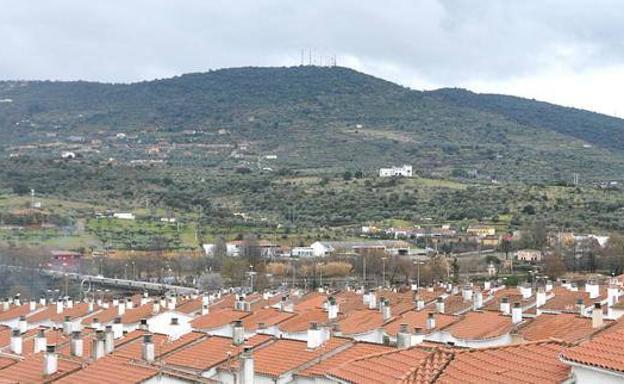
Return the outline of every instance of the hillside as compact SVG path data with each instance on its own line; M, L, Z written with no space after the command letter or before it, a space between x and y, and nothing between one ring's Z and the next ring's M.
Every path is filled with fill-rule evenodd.
M608 228L624 228L618 210L624 198L618 191L608 194L593 187L594 183L624 178L623 120L508 96L480 95L461 90L416 91L349 69L306 66L289 68L244 68L228 69L133 84L24 81L0 82L0 195L28 194L32 187L41 195L85 202L101 208L133 209L146 206L196 214L199 205L204 208L206 224L232 223L233 212L245 212L267 225L288 221L312 226L347 225L386 218L460 220L505 215L517 225L543 215L556 224ZM376 178L378 167L411 163L420 180L384 180ZM574 173L579 174L583 191L568 187L555 193L547 188L570 184ZM64 151L77 155L76 159L61 159Z
M424 173L444 176L481 173L485 178L533 180L569 179L572 172L581 173L585 179L596 180L618 177L623 169L624 125L622 120L517 98L493 95L476 95L465 91L445 90L422 93L345 68L295 67L291 68L241 68L186 75L169 79L118 85L81 82L0 82L0 99L11 101L0 104L0 132L4 145L65 142L67 138L106 141L117 133L135 136L136 140L120 152L114 143L99 151L127 159L140 157L133 150L145 151L141 146L162 143L225 145L245 148L252 159L268 153L278 155L280 166L301 169L361 170L372 175L379 166L408 162ZM167 160L187 166L192 163L230 167L237 165L229 150L203 159L186 159L173 153Z

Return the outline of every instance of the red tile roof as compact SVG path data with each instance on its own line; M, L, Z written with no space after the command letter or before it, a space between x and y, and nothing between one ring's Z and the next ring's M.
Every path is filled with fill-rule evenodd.
M395 350L393 347L382 345L362 342L358 342L343 351L321 361L298 373L301 376L323 376L333 370L351 361L362 357Z
M45 376L43 373L43 354L35 354L27 357L23 360L0 371L0 379L11 380L21 383L42 383L51 381L51 379L62 377L72 372L79 370L81 366L79 363L60 357L58 359L58 372L51 376Z
M538 316L519 329L518 332L526 341L535 341L553 338L567 342L576 342L586 338L596 332L596 329L592 328L592 319L587 317L581 317L575 314L543 314Z
M293 333L298 332L302 332L308 329L310 325L310 322L315 322L319 324L323 324L328 322L328 313L323 310L319 309L311 309L302 312L298 312L292 317L280 323L278 327L281 331Z
M222 327L232 322L243 318L250 315L252 313L223 308L212 311L205 315L198 317L191 321L192 328L200 330L208 330Z
M624 345L624 329L621 328L616 330L606 331L589 341L585 342L580 345L564 350L561 356L565 360L618 372L624 372L624 351L621 346Z
M350 383L365 384L389 384L402 382L415 372L415 371L432 353L431 349L424 347L411 347L413 348L397 350L396 349L358 358L340 366L329 372L328 375Z
M510 332L512 328L511 317L502 315L498 313L489 311L477 312L471 311L464 315L463 319L444 329L457 339L468 340L481 340L495 338Z
M107 356L98 360L79 371L69 375L56 382L60 384L112 384L127 383L129 384L140 383L158 374L158 370L152 367L135 364L126 359L115 356Z
M373 310L365 309L363 310L356 310L351 312L344 318L338 322L340 332L344 335L352 335L366 332L383 327L384 321L382 315L379 310Z
M448 384L467 384L498 383L502 384L515 383L521 384L550 383L561 383L569 377L571 368L559 360L559 355L565 346L556 342L539 342L492 348L486 348L456 352L454 357L448 364L435 383Z
M243 326L246 330L253 330L257 329L259 323L264 323L267 327L275 325L280 323L295 316L295 314L290 312L285 312L270 308L265 308L256 310L249 315L242 318Z
M431 332L427 328L427 319L430 313L434 313L435 325L436 325L435 330L442 329L462 319L461 317L452 315L438 313L434 311L425 309L426 310L414 311L415 310L409 311L387 324L383 326L383 327L389 335L396 336L401 324L407 324L411 331L416 327L420 328L427 333Z
M197 332L190 332L175 340L169 340L168 335L158 334L153 334L153 341L155 349L155 355L157 358L161 356L191 343L199 339L205 335ZM113 354L116 356L128 359L142 359L142 348L143 342L142 338L137 338L117 347Z
M236 346L232 344L232 339L218 336L213 336L202 340L168 355L163 361L168 365L172 365L185 368L189 368L200 372L211 368L217 365L225 362L229 358L234 358L243 350L243 346ZM255 335L246 341L245 346L250 346L255 347L272 339L271 336L263 335Z
M349 340L341 338L332 338L321 346L312 350L308 349L306 342L294 340L281 339L254 350L254 364L256 373L273 377L278 377L316 359L320 359L323 356L349 344ZM233 361L231 366L238 367L238 361Z

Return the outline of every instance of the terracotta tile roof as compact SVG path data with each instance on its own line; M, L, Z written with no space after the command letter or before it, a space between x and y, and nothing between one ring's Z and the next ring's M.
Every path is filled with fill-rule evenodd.
M186 301L176 306L176 311L183 313L190 314L192 314L201 311L203 304L203 300L201 296L195 299L186 300Z
M121 315L121 320L122 324L132 324L139 323L142 318L148 319L153 316L153 305L150 303L130 309L127 309L122 317Z
M353 311L358 310L363 310L369 308L363 304L363 300L362 295L352 291L342 291L335 295L336 300L339 306L339 311L342 313L347 314Z
M56 313L56 305L49 305L43 310L27 316L27 321L30 323L38 323L48 320L57 323L62 323L65 316L69 316L72 320L89 315L87 303L78 302L74 304L73 308L64 308L63 313ZM100 310L97 306L95 306L94 311Z
M349 340L341 338L331 338L330 340L318 348L311 350L307 349L307 343L303 341L282 339L258 348L253 351L255 369L257 374L274 377L278 377L316 359L320 359L324 356L342 347L346 347L349 343ZM233 361L231 366L238 367L238 361Z
M426 348L416 347L406 349L387 351L358 358L340 366L329 372L328 375L350 383L365 384L385 384L398 383L404 380L415 371L416 368L428 358L432 351Z
M518 288L507 288L496 291L494 294L494 297L485 303L484 309L489 310L496 311L500 311L500 307L501 299L505 297L509 299L510 304L517 302L521 302L523 307L527 304L535 301L535 296L525 300L520 292Z
M242 318L243 326L246 330L253 330L257 329L259 323L264 323L267 327L275 325L280 323L295 316L295 314L290 312L285 312L270 308L265 308L256 310L248 316Z
M52 380L66 375L72 372L79 370L81 366L79 363L60 357L58 359L58 372L51 376L44 376L43 371L43 354L37 354L35 355L28 356L23 360L4 369L0 370L0 379L11 380L21 383L41 383L48 382Z
M4 357L0 357L0 370L1 370L10 366L17 363L19 361L10 358Z
M236 346L232 344L232 339L218 336L212 336L204 339L198 342L170 354L163 361L168 365L174 365L180 367L193 369L200 372L211 368L227 361L228 357L233 359L243 350L243 346ZM247 340L244 345L255 347L272 339L272 337L267 335L255 335Z
M158 374L158 370L152 367L145 366L134 364L127 359L114 356L106 356L89 365L85 368L79 371L69 375L56 382L60 384L113 384L126 383L130 384L137 383L141 383L150 378Z
M323 293L313 292L306 295L299 299L295 305L295 311L303 311L313 309L322 308L324 303L328 300L328 296Z
M222 327L234 321L239 320L251 314L252 313L223 308L222 309L212 310L208 314L198 317L191 321L191 325L194 329L203 330L208 330Z
M573 314L543 314L538 316L519 329L518 332L525 340L532 341L543 340L553 338L567 342L576 342L586 338L596 332L592 327L592 319L587 317L583 317Z
M501 315L495 312L488 311L478 312L471 311L465 314L463 319L444 329L457 339L468 340L480 340L494 338L498 337L510 332L512 327L511 317Z
M602 333L591 340L583 343L581 345L566 349L561 355L562 359L582 364L619 372L624 372L624 350L621 348L624 343L624 329L620 329L609 331Z
M193 342L204 336L203 334L196 332L190 332L175 340L169 340L168 335L158 334L153 334L153 341L155 349L155 355L157 358ZM142 348L143 342L142 338L136 338L117 347L113 354L118 357L129 359L142 359Z
M515 383L521 384L548 383L561 383L570 376L570 368L559 360L559 355L564 347L562 344L554 342L539 342L500 347L479 349L456 352L454 358L448 364L435 383L448 384L465 384L498 383L502 384Z
M373 310L366 309L362 310L356 310L349 313L346 317L338 322L340 332L344 335L350 335L364 333L382 327L384 323L382 315L379 310Z
M293 333L296 332L302 332L308 329L310 325L310 322L315 322L319 324L323 324L328 322L328 313L323 310L319 309L311 309L301 312L296 312L294 316L280 323L278 327L281 331Z
M396 350L392 347L383 345L361 342L357 342L347 349L321 361L298 373L301 376L322 376L350 361L367 356L389 351Z
M408 324L411 332L415 327L422 328L422 330L427 333L431 332L427 328L427 319L430 313L434 313L435 325L436 325L435 330L442 329L462 319L461 317L452 315L437 313L434 311L425 309L418 311L413 310L405 313L389 323L383 326L383 327L389 335L396 336L401 324Z
M29 303L18 306L12 306L6 311L0 311L0 321L4 321L14 319L27 314L31 313L30 307ZM43 307L37 304L35 311L37 310L41 310Z
M447 366L454 356L454 353L447 350L436 348L426 359L419 364L417 368L402 381L403 384L427 384L434 383L435 381Z
M106 324L112 322L118 315L118 308L112 306L108 308L102 308L99 310L94 312L88 316L82 319L81 323L86 326L90 326L96 317L101 324Z
M581 290L577 291L571 291L565 288L559 287L555 287L552 291L554 297L550 298L544 305L539 308L543 311L558 311L577 312L578 308L577 303L579 299L582 299L586 307L590 307L593 303L605 299L601 296L595 299L590 299L588 293Z

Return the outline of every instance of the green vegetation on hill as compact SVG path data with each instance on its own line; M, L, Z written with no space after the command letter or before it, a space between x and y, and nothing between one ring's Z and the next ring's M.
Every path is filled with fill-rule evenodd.
M245 213L256 225L271 226L278 224L313 227L353 225L367 221L394 219L474 220L506 216L515 227L539 217L556 224L579 228L624 229L618 213L623 201L621 191L594 188L592 184L609 180L624 180L624 124L620 119L518 98L495 95L479 95L460 90L416 91L348 69L305 66L289 68L240 68L185 75L169 79L129 84L105 84L82 82L0 82L0 190L7 194L27 195L32 187L44 196L84 202L100 209L134 210L147 207L195 217L201 205L203 223L214 228L247 225L235 212ZM377 179L378 167L411 163L419 177L409 180ZM581 188L569 187L574 173L580 176ZM76 159L61 160L61 152L76 153ZM184 243L189 240L172 237L172 242Z

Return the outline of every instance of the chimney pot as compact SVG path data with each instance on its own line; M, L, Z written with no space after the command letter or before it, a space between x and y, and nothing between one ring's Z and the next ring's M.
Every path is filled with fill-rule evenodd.
M46 345L46 352L44 356L44 363L43 372L45 376L49 376L55 374L58 369L58 357L56 351L55 345Z

